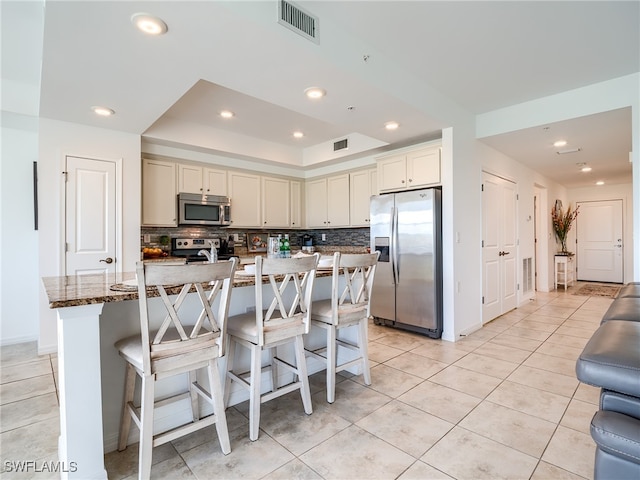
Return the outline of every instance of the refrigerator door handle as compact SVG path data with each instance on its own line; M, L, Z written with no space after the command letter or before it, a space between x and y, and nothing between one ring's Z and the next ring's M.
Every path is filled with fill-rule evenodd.
M398 284L400 280L400 276L398 256L398 213L397 208L393 207L392 218L391 220L392 224L392 244L393 246L391 254L392 254L392 267L394 279L394 284Z
M396 231L397 225L395 220L396 216L395 207L391 206L390 223L390 233L389 237L390 241L390 251L391 267L393 279L393 285L397 284L396 263Z

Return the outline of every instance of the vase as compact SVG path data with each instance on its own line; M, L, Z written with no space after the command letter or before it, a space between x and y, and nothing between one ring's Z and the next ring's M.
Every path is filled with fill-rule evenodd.
M566 243L566 239L562 239L564 240L561 240L561 252L562 254L566 254L570 253L567 251Z

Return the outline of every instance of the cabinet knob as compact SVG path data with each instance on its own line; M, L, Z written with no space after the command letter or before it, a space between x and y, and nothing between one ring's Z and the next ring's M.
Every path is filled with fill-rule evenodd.
M411 177L409 180L410 184L412 181Z
M405 182L405 180L403 180L400 182L404 184Z

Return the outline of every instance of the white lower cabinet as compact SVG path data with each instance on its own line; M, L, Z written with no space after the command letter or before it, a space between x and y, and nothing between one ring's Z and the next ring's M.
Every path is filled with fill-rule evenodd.
M261 220L261 176L237 172L229 172L228 179L229 195L231 199L231 211L232 227L254 227L258 228L262 227Z
M308 228L331 228L349 226L349 174L344 174L310 181L306 183L306 214Z
M177 226L177 202L176 163L158 160L142 159L142 225L147 226L160 226L173 227Z

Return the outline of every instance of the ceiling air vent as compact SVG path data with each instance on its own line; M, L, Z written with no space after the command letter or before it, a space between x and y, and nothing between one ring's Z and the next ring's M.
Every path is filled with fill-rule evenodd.
M279 7L279 18L278 22L286 27L312 41L319 44L318 31L318 21L317 17L311 15L298 6L284 0L280 0L278 3Z
M345 139L338 141L334 142L334 151L338 151L340 150L347 149L348 147L348 140L346 137Z

